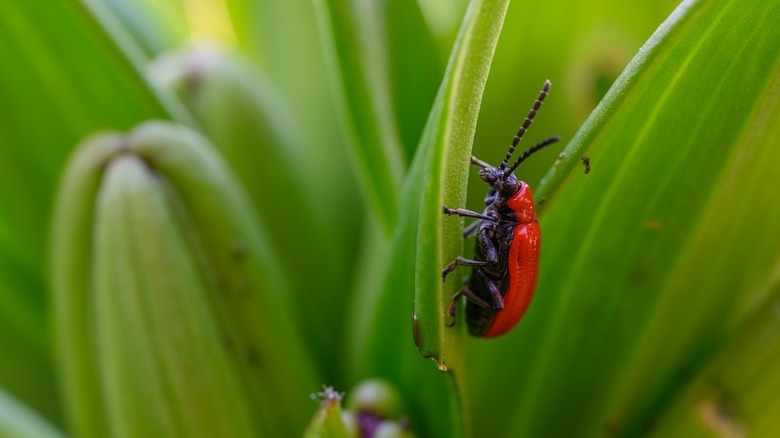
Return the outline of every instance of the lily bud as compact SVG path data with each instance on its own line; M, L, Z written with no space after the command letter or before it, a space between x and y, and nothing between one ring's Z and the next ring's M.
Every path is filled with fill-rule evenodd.
M66 403L76 436L284 436L298 433L305 427L308 408L305 397L318 380L290 313L294 302L265 237L265 231L238 181L206 140L190 129L163 122L147 122L126 135L112 133L95 136L81 145L67 167L58 196L52 240L51 271L57 347Z

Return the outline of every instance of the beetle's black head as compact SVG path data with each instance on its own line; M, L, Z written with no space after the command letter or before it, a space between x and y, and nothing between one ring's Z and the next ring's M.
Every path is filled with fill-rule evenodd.
M505 169L491 167L480 170L479 174L482 180L498 191L499 195L504 198L507 198L514 194L518 191L520 186L519 182L513 173L507 174Z

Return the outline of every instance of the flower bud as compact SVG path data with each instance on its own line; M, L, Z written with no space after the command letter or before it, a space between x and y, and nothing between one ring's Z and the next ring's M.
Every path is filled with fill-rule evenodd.
M264 229L239 183L205 139L189 129L164 122L147 122L126 135L113 133L97 135L82 144L67 167L58 196L52 240L52 285L57 347L65 398L75 435L89 437L118 436L282 436L299 433L305 427L308 411L305 396L318 380L291 315L292 301L284 278L280 275Z

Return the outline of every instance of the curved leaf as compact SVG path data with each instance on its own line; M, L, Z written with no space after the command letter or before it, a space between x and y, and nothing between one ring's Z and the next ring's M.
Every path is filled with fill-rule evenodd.
M442 204L456 208L464 204L471 150L482 95L495 48L509 1L476 1L470 5L451 56L449 65L421 142L419 159L425 162L421 180L411 180L409 184L421 184L416 273L415 313L418 321L417 346L423 356L433 358L445 369L449 368L447 348L454 347L454 330L445 329L449 298L459 286L456 281L451 281L441 288L441 268L462 253L462 220L443 217L441 208Z
M443 74L444 59L439 52L433 35L422 15L419 2L415 0L381 0L377 2L384 18L384 28L387 42L388 66L392 89L392 99L394 112L407 162L411 162L414 156L439 86Z

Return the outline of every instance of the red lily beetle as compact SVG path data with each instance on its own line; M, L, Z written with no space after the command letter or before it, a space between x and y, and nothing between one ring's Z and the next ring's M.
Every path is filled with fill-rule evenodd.
M534 209L534 200L530 189L526 183L517 179L513 172L529 156L542 148L560 140L556 135L536 144L521 154L512 165L507 167L517 145L531 124L551 85L548 79L544 84L543 88L513 140L505 157L498 167L494 167L472 156L471 163L481 168L479 175L490 187L485 200L486 207L482 213L461 209L452 209L442 206L445 215L469 217L477 219L464 230L464 237L468 237L476 232L474 260L458 257L442 270L442 283L446 280L447 275L459 266L473 267L473 271L468 284L454 294L448 312L452 320L449 326L454 326L456 321L455 312L460 297L467 298L466 316L470 335L488 338L508 333L520 320L529 306L535 290L538 272L538 261L541 242L540 229Z

